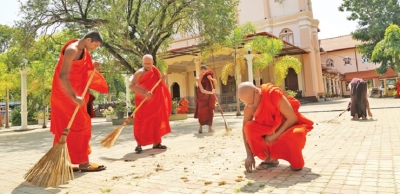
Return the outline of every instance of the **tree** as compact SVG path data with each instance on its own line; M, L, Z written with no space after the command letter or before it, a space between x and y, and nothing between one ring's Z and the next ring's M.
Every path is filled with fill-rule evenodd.
M400 70L400 46L399 48L400 42L400 29L398 25L392 24L385 31L384 39L377 43L372 53L372 60L375 61L384 61L388 60L387 63L389 65L397 72L399 72Z
M356 30L352 34L353 39L362 41L362 45L357 45L359 52L365 55L372 60L372 53L376 44L384 38L385 30L390 24L400 25L400 7L397 0L362 0L364 1L356 0L343 0L343 2L339 8L339 11L348 11L352 13L347 19L351 21L358 21L358 26ZM381 67L377 70L381 74L386 73L387 66L391 63L391 59L386 57L379 57L371 61L377 63L381 63Z
M235 27L230 35L226 37L225 42L225 47L230 48L230 52L233 57L233 63L230 62L225 65L222 70L221 79L224 84L226 84L226 80L228 79L228 75L232 75L234 70L234 74L236 81L236 86L240 85L241 79L241 75L244 71L246 63L243 56L247 52L242 49L238 49L242 46L243 41L248 34L255 34L257 29L255 25L251 22L247 22L242 25ZM240 104L239 100L235 100L237 101L237 110L236 115L239 116L241 115L240 110ZM238 94L235 95L238 96Z
M19 28L27 34L25 43L28 45L30 39L36 36L36 32L43 33L48 33L56 28L61 26L67 28L77 30L82 33L88 30L96 29L100 31L105 39L103 43L104 48L122 65L126 67L130 72L134 73L139 66L141 58L144 54L151 54L155 57L160 50L167 49L169 44L177 33L195 37L200 37L200 43L205 43L211 41L218 41L224 38L233 28L236 23L236 8L239 0L162 0L106 0L102 1L82 0L64 0L54 1L30 0L22 4L21 8L22 20L17 23Z

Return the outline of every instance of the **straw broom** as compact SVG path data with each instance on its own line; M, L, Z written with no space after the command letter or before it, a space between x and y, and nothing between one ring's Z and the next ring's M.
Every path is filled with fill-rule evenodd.
M218 100L218 96L217 98L216 94L214 94L220 110L220 112L223 118L225 126L226 132L231 132L232 130L229 126L224 117L223 111ZM211 79L210 82L213 90L214 89L215 89L212 82L211 83Z
M130 116L126 119L122 125L115 129L101 141L101 145L104 147L109 148L115 145L115 143L119 137L122 130L129 122L134 116L137 111L142 105L146 100L148 97L142 100L142 101L139 105ZM152 93L162 80L164 76L152 87L151 92Z
M347 109L345 110L339 114L339 115L332 119L327 121L328 123L332 123L337 124L339 123L338 119L341 115L347 111Z
M64 131L59 140L34 166L25 174L24 179L34 185L42 187L58 187L59 185L68 183L68 181L74 179L73 169L72 168L67 146L66 144L66 140L69 130L78 111L80 107L78 104L68 124L67 128L64 129ZM92 80L96 71L94 70L90 77L83 92L82 96L86 96L85 95Z

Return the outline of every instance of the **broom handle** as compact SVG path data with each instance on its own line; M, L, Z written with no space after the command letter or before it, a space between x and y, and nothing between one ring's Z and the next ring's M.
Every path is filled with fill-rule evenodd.
M218 100L218 98L216 94L214 94L219 107L220 111L223 117L223 111ZM209 80L212 87L213 90L214 88L213 84L211 80Z
M146 96L139 105L139 106L135 108L134 112L126 119L122 125L123 126L124 126L129 122L131 118L133 118L134 115L140 107L141 107L148 97ZM151 90L151 94L155 89L158 85L159 85L162 80L164 76L164 74L153 87Z
M97 69L94 69L90 77L82 94L82 95L83 100L86 93L93 78L95 74L96 70ZM80 105L77 105L71 118L69 122L67 127L68 131L67 134L69 131L70 127L71 127L75 117L80 107Z

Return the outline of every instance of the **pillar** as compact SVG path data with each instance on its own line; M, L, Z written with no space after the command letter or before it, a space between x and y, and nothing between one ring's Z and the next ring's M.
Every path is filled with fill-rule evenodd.
M28 68L22 68L20 69L21 75L21 128L20 126L19 130L24 130L28 129L27 117L28 113L27 108L27 84L26 80L27 76Z
M200 72L200 68L201 62L202 60L200 56L195 56L194 59L195 66L196 78L199 76Z
M254 56L254 54L247 54L243 56L246 58L248 69L248 81L252 83L253 83L253 62L252 60Z
M131 106L132 101L131 103L130 99L130 89L129 87L130 83L129 79L130 75L128 74L126 74L125 77L126 94L126 106L128 110L129 110ZM129 116L129 114L127 110L127 116Z

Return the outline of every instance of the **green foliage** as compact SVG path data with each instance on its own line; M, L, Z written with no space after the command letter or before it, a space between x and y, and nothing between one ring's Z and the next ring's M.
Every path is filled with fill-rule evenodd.
M298 94L296 93L298 92L290 90L286 90L285 92L288 97L294 97Z
M383 61L389 59L390 63L387 63L397 72L399 72L400 68L400 57L399 59L400 51L400 29L398 25L391 24L385 31L384 39L377 43L372 53L372 58L370 58L374 61Z
M125 105L122 104L118 104L114 110L116 113L121 112L126 112L126 109Z
M74 1L65 0L53 1L31 0L22 3L20 12L23 19L16 24L19 28L27 37L25 43L29 44L29 38L35 37L37 32L43 34L47 32L54 27L62 26L62 27L77 31L81 36L86 32L90 30L99 30L102 34L104 39L103 46L118 64L123 66L134 74L137 68L134 64L140 64L140 57L146 54L152 54L157 62L156 56L160 50L165 50L173 39L172 36L178 33L188 37L193 36L198 36L202 37L200 44L215 41L219 42L231 31L236 23L236 7L238 4L238 0L222 0L218 1L210 0L178 0L170 1L148 0L114 0L94 1L90 0Z
M237 73L239 74L243 74L245 69L246 63L244 56L246 53L245 49L239 49L239 48L242 44L243 40L245 39L248 34L255 34L257 29L255 25L251 22L247 22L243 24L243 25L235 27L231 34L227 36L224 42L224 45L231 54L234 59L233 67L229 61L223 68L222 71L221 79L222 83L226 85L228 77L228 75L232 75L237 76L236 73L235 68L237 68Z
M165 61L158 58L157 59L156 66L159 70L161 73L162 74L166 74L168 70L168 65Z
M253 71L257 70L257 69L261 70L265 68L274 61L275 57L278 56L281 51L283 47L283 41L279 39L274 38L270 38L263 36L258 36L254 39L245 45L248 46L252 48L252 53L256 55L253 59Z
M21 123L21 113L20 115L21 110L20 107L18 107L14 109L11 113L11 121L12 125L20 125Z
M351 21L357 21L358 25L356 30L352 33L352 37L356 40L362 41L362 44L357 46L359 52L365 55L369 58L372 59L372 54L376 45L384 38L385 30L390 24L400 25L400 7L397 0L362 0L364 1L356 0L343 0L343 2L339 8L339 11L347 11L352 13L347 19ZM385 68L392 63L391 57L380 56L375 58L372 62L381 63L381 68L377 71L381 74Z
M301 70L301 63L298 59L291 56L285 56L275 64L274 68L275 80L276 78L275 83L276 85L280 85L284 79L287 75L288 71L289 68L293 68L296 73L298 74Z

